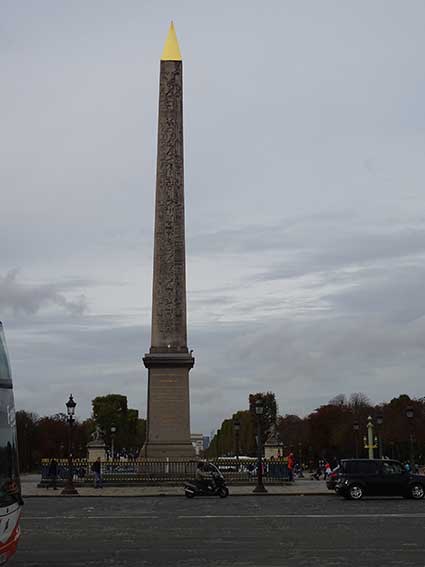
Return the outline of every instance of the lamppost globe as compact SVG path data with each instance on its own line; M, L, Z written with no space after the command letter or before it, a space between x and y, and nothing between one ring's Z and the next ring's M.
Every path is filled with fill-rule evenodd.
M116 433L116 429L117 430L115 426L111 426L110 431L111 431L111 435L112 434Z
M264 407L262 399L259 398L256 400L255 409L257 415L262 415L264 410Z
M376 423L379 427L380 426L383 424L384 419L382 414L378 414L376 417Z
M406 416L409 420L414 418L414 411L412 406L407 406L406 411Z
M66 404L67 412L68 417L71 418L74 416L75 412L76 403L73 398L73 396L74 395L70 394L69 399Z

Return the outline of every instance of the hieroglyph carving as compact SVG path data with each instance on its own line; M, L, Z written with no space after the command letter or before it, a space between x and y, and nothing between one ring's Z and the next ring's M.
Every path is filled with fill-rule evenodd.
M155 229L154 267L152 325L152 348L183 350L186 348L186 312L184 202L183 136L182 61L161 61L159 113Z

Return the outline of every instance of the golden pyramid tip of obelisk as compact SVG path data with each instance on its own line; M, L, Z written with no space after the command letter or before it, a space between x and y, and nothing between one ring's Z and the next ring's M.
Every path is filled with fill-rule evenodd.
M162 61L181 61L182 58L176 34L174 27L173 20L171 22L169 30L161 58Z

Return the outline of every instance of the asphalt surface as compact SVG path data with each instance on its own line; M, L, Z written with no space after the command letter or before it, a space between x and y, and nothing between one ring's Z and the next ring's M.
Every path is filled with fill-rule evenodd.
M22 521L22 538L12 567L185 566L189 567L304 566L425 566L425 501L411 501L400 499L371 499L358 502L346 501L331 494L327 496L249 496L224 499L207 498L188 500L183 497L129 498L34 498L26 500Z

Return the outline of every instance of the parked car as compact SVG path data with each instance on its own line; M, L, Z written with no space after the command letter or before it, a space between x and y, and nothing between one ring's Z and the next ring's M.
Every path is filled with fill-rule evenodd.
M365 496L402 496L406 498L423 499L425 492L425 476L414 474L406 470L400 462L392 460L362 459L341 460L336 487L336 492L343 497L358 500Z

